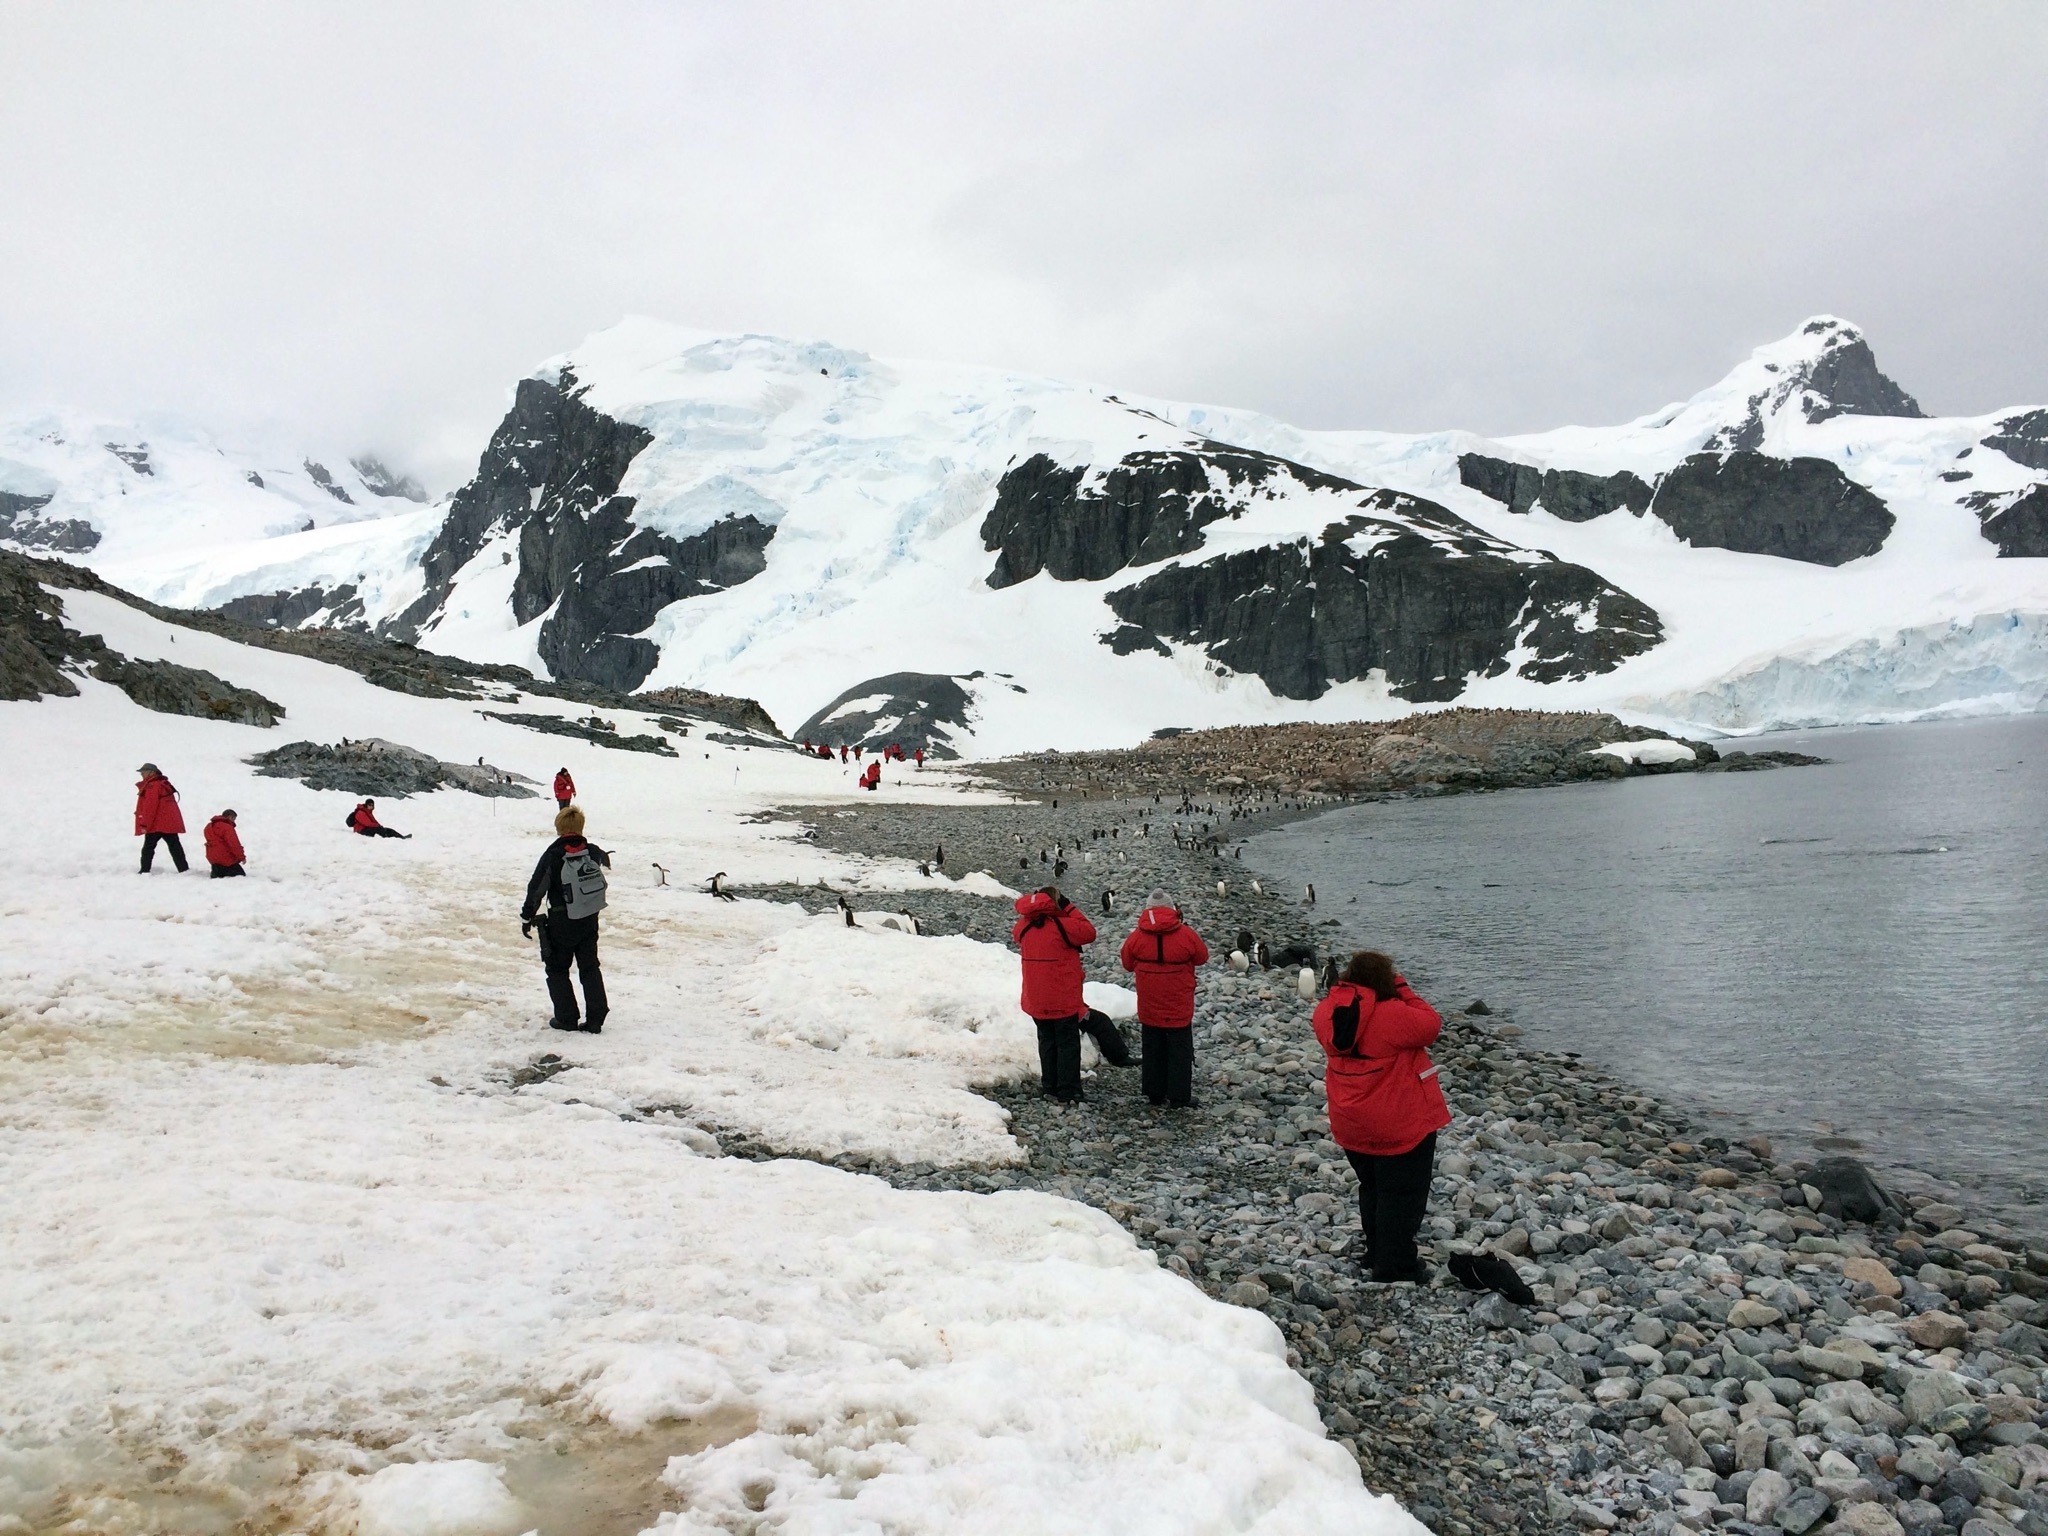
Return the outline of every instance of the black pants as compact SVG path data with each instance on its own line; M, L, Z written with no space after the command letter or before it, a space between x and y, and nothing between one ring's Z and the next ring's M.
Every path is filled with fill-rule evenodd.
M188 871L188 864L179 835L174 833L147 833L144 838L141 854L140 870L145 873L151 870L156 847L160 841L167 847L176 868L180 873Z
M1072 1102L1082 1099L1080 1067L1080 1020L1077 1015L1065 1018L1036 1020L1043 1089L1047 1094L1057 1099Z
M404 836L392 829L380 825L366 828L359 827L356 829L359 835L374 837L396 838Z
M1192 1107L1193 1028L1161 1028L1141 1026L1141 1084L1144 1095L1152 1105L1169 1104L1179 1107Z
M540 925L540 948L555 1022L574 1026L579 1020L578 1002L569 975L572 961L577 970L587 1011L586 1029L599 1029L608 1013L608 1002L601 972L598 951L599 920L595 915L582 919L548 918Z
M1412 1149L1397 1155L1377 1156L1348 1151L1344 1153L1360 1183L1361 1230L1365 1250L1362 1263L1380 1280L1418 1279L1420 1270L1415 1238L1427 1208L1437 1135L1433 1132Z
M245 869L241 863L233 864L210 864L210 877L214 879L245 876Z

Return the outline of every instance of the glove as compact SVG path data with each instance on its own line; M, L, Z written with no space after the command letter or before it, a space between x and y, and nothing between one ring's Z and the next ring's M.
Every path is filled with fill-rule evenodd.
M522 919L521 926L522 938L531 939L533 932L533 926L531 921Z

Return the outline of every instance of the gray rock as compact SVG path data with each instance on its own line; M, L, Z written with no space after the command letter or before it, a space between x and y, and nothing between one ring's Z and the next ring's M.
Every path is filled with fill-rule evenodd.
M1810 457L1782 459L1747 450L1725 454L1703 453L1688 457L1661 479L1649 510L1689 544L1784 557L1833 567L1878 552L1896 521L1882 499L1849 479L1833 461Z
M1518 1329L1526 1325L1527 1314L1525 1310L1498 1293L1490 1292L1473 1304L1469 1315L1477 1322L1490 1329Z
M1795 1489L1781 1501L1775 1515L1775 1524L1789 1536L1801 1536L1825 1517L1832 1504L1827 1495L1812 1487Z

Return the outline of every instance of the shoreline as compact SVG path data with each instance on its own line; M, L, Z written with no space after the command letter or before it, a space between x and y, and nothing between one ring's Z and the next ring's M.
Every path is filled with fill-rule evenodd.
M1971 1492L1970 1517L2048 1536L2048 1253L2005 1230L1969 1230L1957 1207L1929 1199L1875 1227L1817 1210L1814 1168L1706 1131L1696 1117L1567 1053L1536 1049L1503 1013L1466 1012L1422 963L1409 970L1447 1019L1437 1052L1456 1120L1442 1138L1425 1239L1439 1274L1429 1288L1361 1285L1342 1250L1356 1229L1355 1185L1322 1120L1320 1058L1290 971L1236 977L1220 964L1204 969L1196 1019L1198 1109L1183 1115L1153 1110L1136 1095L1135 1070L1093 1065L1086 1105L1053 1107L1027 1082L983 1090L1009 1111L1027 1163L1005 1170L852 1164L910 1188L1038 1188L1096 1204L1209 1294L1267 1312L1289 1338L1290 1360L1314 1385L1327 1428L1358 1456L1369 1486L1395 1494L1436 1531L1794 1529L1953 1530L1939 1504ZM1088 957L1089 979L1121 982L1114 944L1152 883L1166 883L1220 957L1241 925L1270 940L1344 941L1341 919L1320 917L1233 856L1165 836L1179 807L1164 800L1064 796L1053 804L790 808L826 846L880 858L926 859L943 842L950 874L983 868L1008 885L1044 883L1056 846L1070 857L1065 885L1104 930ZM863 900L916 914L931 931L1006 938L1009 903L947 891L887 892ZM1441 1272L1449 1251L1484 1246L1513 1255L1538 1289L1532 1312L1462 1291ZM1179 820L1237 838L1336 807L1304 800L1230 818L1194 811ZM829 908L838 892L780 887L737 892ZM772 1156L772 1149L728 1142L739 1155ZM1100 890L1126 898L1105 918Z

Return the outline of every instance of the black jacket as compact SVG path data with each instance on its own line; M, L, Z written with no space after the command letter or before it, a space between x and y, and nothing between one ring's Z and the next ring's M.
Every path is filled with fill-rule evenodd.
M610 866L609 854L579 836L557 838L542 855L530 880L521 914L521 921L529 923L535 921L543 899L549 904L551 919L560 915L565 904L561 876L565 854L582 851L586 847L608 870Z

